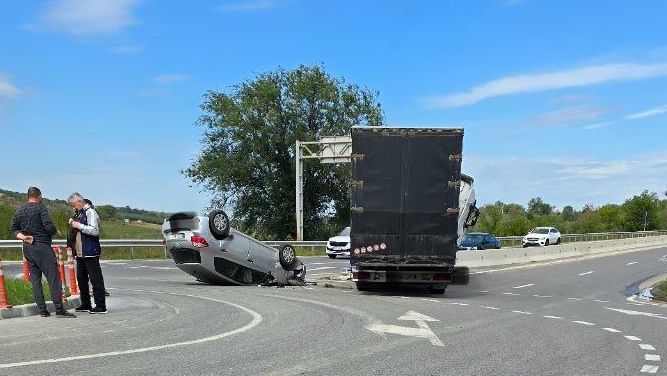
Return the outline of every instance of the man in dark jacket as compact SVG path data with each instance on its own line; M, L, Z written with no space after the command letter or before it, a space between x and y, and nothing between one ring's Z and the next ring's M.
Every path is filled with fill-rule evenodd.
M105 297L105 292L104 281L99 261L101 250L99 239L100 227L100 221L99 216L92 206L84 201L86 200L78 193L74 193L68 197L68 201L73 207L79 213L76 220L70 219L69 223L73 228L77 230L74 247L77 258L77 279L80 291L81 305L75 310L80 312L101 313L99 314L107 313ZM90 281L93 287L93 296L96 307L91 307L90 294L88 283Z
M52 300L55 307L57 317L64 318L72 318L77 317L64 309L62 299L62 286L59 276L55 255L51 247L52 241L52 236L59 233L52 222L47 209L42 204L41 190L31 186L28 190L28 202L19 208L12 222L11 231L18 239L23 241L24 258L28 261L35 301L42 317L50 316L44 298L42 286L42 274L44 274L49 285Z

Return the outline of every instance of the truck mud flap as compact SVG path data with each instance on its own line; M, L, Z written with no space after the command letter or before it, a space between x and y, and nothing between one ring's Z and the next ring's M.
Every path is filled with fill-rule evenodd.
M467 267L454 267L453 270L452 276L452 280L451 284L454 285L467 285L469 282L469 268Z

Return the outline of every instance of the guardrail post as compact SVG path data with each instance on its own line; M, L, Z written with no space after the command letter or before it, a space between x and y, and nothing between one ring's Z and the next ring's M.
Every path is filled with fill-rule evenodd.
M62 254L62 247L58 246L54 248L57 257L57 261L60 278L61 282L62 293L62 297L63 303L66 299L66 282L65 271Z
M0 253L0 308L9 308L13 307L9 304L9 302L5 286L4 275L4 273L2 263L1 250Z

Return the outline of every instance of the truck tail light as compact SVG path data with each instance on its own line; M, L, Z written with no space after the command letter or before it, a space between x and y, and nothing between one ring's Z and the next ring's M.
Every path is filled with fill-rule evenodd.
M366 272L353 272L353 280L366 280L370 279L370 273Z
M193 246L198 247L209 247L209 245L207 241L203 237L194 235L196 236L194 236L191 237L191 241Z
M447 273L434 273L433 278L434 281L450 281L451 279L451 275Z

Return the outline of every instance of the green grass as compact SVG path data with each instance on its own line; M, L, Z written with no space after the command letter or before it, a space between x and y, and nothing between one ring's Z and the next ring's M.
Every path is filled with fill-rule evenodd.
M653 287L652 293L655 299L667 302L667 279L659 284L654 288Z
M121 221L102 221L100 237L102 239L161 239L162 235L160 230L158 227L149 225L141 225L133 223L131 224L125 224Z
M9 304L14 305L20 305L30 303L34 303L34 295L31 283L27 282L23 279L5 278L5 285L7 292ZM42 280L42 283L45 301L51 300L50 291L46 282ZM66 296L70 296L69 287L66 287Z
M296 252L297 256L325 256L326 254L325 247L294 247Z

